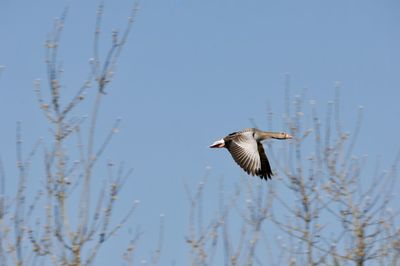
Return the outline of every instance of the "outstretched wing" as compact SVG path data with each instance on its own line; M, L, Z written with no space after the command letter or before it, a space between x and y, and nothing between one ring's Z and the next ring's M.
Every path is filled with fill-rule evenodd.
M253 132L241 132L236 134L234 133L228 136L225 145L231 154L236 163L245 171L249 174L259 176L264 179L271 178L272 172L267 158L264 151L262 144L256 141L253 136Z
M258 152L260 157L261 163L261 168L257 175L267 180L269 178L270 180L273 174L270 166L269 161L264 150L263 145L259 142L257 142L258 148Z

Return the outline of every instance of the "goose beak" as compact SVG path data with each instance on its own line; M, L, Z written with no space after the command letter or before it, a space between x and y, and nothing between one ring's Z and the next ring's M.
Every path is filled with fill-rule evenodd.
M289 134L286 133L285 138L288 139L293 139L293 136Z
M208 147L213 148L223 148L225 146L225 142L222 138L221 140L216 141L211 145Z

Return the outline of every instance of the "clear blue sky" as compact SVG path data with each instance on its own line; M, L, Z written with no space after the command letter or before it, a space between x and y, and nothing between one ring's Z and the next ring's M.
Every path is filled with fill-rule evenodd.
M228 188L237 182L242 174L227 153L208 149L206 145L230 132L251 126L249 118L254 119L261 129L266 127L267 102L278 116L283 112L283 86L285 73L291 73L292 94L299 93L302 88L308 88L308 99L316 100L320 113L324 114L326 104L334 95L334 81L341 81L342 111L344 128L352 132L358 106L364 106L364 119L361 135L355 151L359 154L368 154L372 163L378 155L385 161L383 167L388 168L399 146L400 125L398 117L400 113L400 3L395 0L372 1L358 0L320 1L316 0L290 1L253 0L249 1L225 0L147 0L141 2L141 9L119 63L116 75L102 106L99 130L109 129L115 117L123 117L122 129L105 155L105 159L122 160L136 170L123 191L122 202L140 199L141 205L128 227L134 230L138 224L146 234L139 248L138 258L145 258L155 248L160 212L166 215L165 243L162 255L162 266L174 260L180 265L186 265L188 252L184 242L187 227L188 205L184 192L182 179L186 179L193 188L205 173L206 166L211 166L210 187L216 187L218 178L223 175ZM0 65L7 66L0 77L0 119L1 123L0 152L5 164L8 178L12 180L15 173L15 124L19 119L23 122L26 150L38 138L47 134L46 121L37 107L32 81L37 78L46 79L44 60L44 42L52 27L52 21L68 5L69 11L61 45L60 57L65 68L64 83L69 94L75 91L86 76L91 51L97 1L53 1L47 0L29 1L1 0L0 5ZM112 28L123 29L132 1L106 1L102 45L104 53ZM118 239L105 246L107 256L100 256L97 265L107 265L114 260L109 254L118 255L127 241L125 228ZM41 178L32 173L33 184L39 186ZM277 131L288 130L275 123ZM125 209L121 204L118 213ZM82 114L89 113L84 108ZM209 197L217 196L210 192Z

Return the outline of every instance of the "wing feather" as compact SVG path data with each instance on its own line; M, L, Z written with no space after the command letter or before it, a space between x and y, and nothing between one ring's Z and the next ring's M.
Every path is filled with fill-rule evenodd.
M240 132L240 133L229 135L226 140L226 148L228 149L236 163L245 171L249 174L254 175L259 175L262 177L263 172L262 166L262 162L259 154L259 150L258 143L253 137L252 132Z
M256 174L263 178L267 180L268 178L270 179L273 174L267 157L262 144L259 142L257 142L259 157L260 155L261 168L259 172Z

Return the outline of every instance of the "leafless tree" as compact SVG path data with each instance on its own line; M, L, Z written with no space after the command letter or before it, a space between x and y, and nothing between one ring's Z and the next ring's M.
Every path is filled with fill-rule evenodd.
M207 228L213 228L213 235L206 230L195 237L193 213L203 214L201 202L205 183L198 187L196 197L189 197L190 207L188 242L192 251L192 265L212 265L199 258L208 258L211 254L200 248L220 241L221 245L213 244L216 249L223 250L225 265L346 265L350 263L361 266L369 262L381 265L396 265L399 260L399 229L397 217L400 210L395 203L399 196L394 189L400 154L396 157L388 171L382 171L377 163L376 170L365 172L366 156L354 156L354 149L358 135L362 134L361 127L363 109L359 107L353 134L344 132L340 117L340 84L336 83L334 100L328 104L325 119L321 119L317 111L317 104L314 100L307 103L307 89L291 100L290 85L290 77L286 76L285 85L284 114L282 123L295 137L291 143L284 142L277 152L273 149L278 146L268 144L267 151L276 167L274 180L262 184L247 176L247 182L243 182L235 188L232 199L225 202L224 191L221 187L221 205L218 213ZM268 109L267 123L271 129L276 115ZM232 222L237 226L235 231L229 231L229 226ZM202 222L207 225L207 221L198 220L198 224ZM238 230L238 220L242 224Z
M4 71L5 67L4 65L0 65L0 77L2 73Z
M296 137L293 150L288 153L288 164L283 168L286 178L286 186L295 196L294 204L290 204L277 194L278 200L287 210L290 218L283 222L274 219L278 226L285 231L290 238L298 239L298 243L289 253L296 254L296 260L300 260L300 264L314 265L334 263L345 264L350 261L358 265L364 265L368 261L380 261L386 257L383 247L389 242L393 240L394 234L388 234L385 225L394 228L397 213L390 211L397 196L393 192L397 165L399 161L398 156L388 172L381 172L378 168L371 174L363 171L366 164L366 157L354 156L354 147L360 132L363 107L359 108L354 130L352 134L343 131L340 116L340 90L338 82L335 89L335 98L328 106L324 129L323 133L321 120L317 113L315 102L311 101L311 110L310 115L312 120L311 129L302 128L304 95L297 97L294 102L294 114L285 114L286 122ZM312 138L313 151L307 158L308 164L303 158L305 141L307 137Z
M106 137L100 144L96 143L97 123L102 100L109 88L115 73L115 68L133 25L138 9L138 2L134 2L126 24L126 28L121 34L117 31L112 32L110 46L104 58L99 51L103 5L98 6L93 45L93 55L90 59L87 77L71 99L66 99L64 91L66 87L63 83L64 70L60 62L59 49L67 13L67 9L54 23L53 29L45 43L47 76L45 86L41 80L36 80L34 84L38 102L50 129L49 137L39 139L28 154L23 153L23 132L21 123L17 123L16 136L18 182L16 194L7 195L5 189L6 176L0 159L0 261L1 265L27 265L39 263L51 263L55 265L92 265L103 244L125 225L137 207L139 202L135 200L117 224L111 220L121 190L131 173L131 169L126 169L123 163L117 164L109 159L106 173L96 170L99 160L115 134L119 131L120 119L116 120ZM76 114L77 108L83 101L90 101L94 92L94 103L89 117ZM137 231L123 256L129 262L133 261L132 256L141 233ZM28 178L31 174L32 161L45 166L42 175L34 174L42 180ZM157 265L162 243L162 229L159 244L152 258L153 265ZM41 182L42 188L38 191L30 191L30 182ZM98 192L93 190L93 179L103 182ZM47 92L43 87L48 87Z

